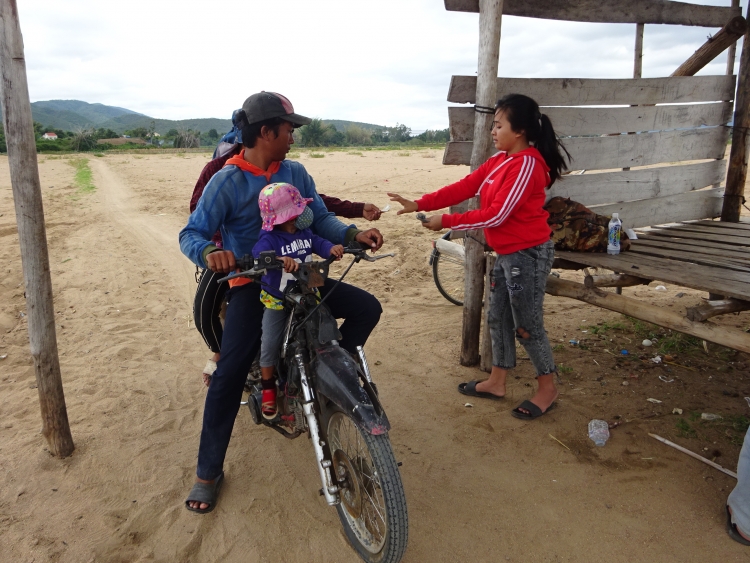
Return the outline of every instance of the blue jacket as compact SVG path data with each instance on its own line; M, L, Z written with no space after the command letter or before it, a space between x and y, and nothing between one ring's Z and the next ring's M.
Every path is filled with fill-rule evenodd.
M259 237L262 222L258 205L258 195L261 189L270 183L287 182L296 187L304 198L313 198L309 205L314 215L312 230L315 234L336 244L345 244L346 233L350 228L357 229L354 225L346 225L337 219L333 213L328 211L316 190L314 181L301 163L285 160L280 163L280 169L267 180L264 176L256 176L231 165L225 167L214 175L206 186L194 212L190 216L187 224L179 234L180 250L196 265L206 268L203 256L204 249L213 244L211 238L217 230L221 231L224 249L232 251L238 259L246 254L250 255Z

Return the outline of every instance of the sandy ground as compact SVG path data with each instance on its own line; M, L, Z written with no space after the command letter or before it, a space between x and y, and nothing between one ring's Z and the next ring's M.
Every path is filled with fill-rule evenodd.
M4 271L0 287L0 393L0 560L11 562L157 562L356 561L333 510L318 496L319 481L307 439L291 441L253 424L246 409L240 410L225 466L227 477L216 511L203 517L187 512L182 504L193 480L204 394L200 373L208 353L190 320L195 268L180 254L176 235L185 222L190 194L207 154L89 156L96 192L78 193L68 157L39 157L47 221L61 362L68 411L76 450L67 460L52 458L41 435L38 396L29 353L21 268L7 161L0 158L0 256ZM642 338L624 317L563 298L547 297L546 321L558 363L564 366L558 407L532 424L513 419L508 411L534 392L530 362L520 360L505 401L467 400L455 390L459 382L483 377L481 371L458 366L461 310L438 295L426 262L432 236L411 219L387 213L378 224L396 258L357 266L349 279L372 291L383 303L384 315L366 348L392 425L391 440L401 467L409 507L410 541L404 562L490 561L747 562L748 550L727 539L722 509L735 480L647 437L653 431L734 469L742 437L740 416L749 414L743 397L750 394L750 359L713 345L676 352L671 365L650 364L651 350L637 348ZM466 167L442 167L440 151L385 152L327 153L323 159L300 155L323 193L387 205L386 190L414 197L463 176ZM659 293L654 285L623 291L680 310L701 300L700 293L671 286ZM620 423L603 449L587 439L586 424L593 417ZM719 322L748 329L750 313L725 317ZM714 424L696 420L705 411L725 417ZM622 347L630 350L628 358L615 356ZM660 341L675 341L669 334L656 334Z

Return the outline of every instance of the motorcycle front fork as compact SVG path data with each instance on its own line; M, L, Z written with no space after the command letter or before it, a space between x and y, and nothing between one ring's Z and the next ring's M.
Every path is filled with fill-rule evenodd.
M323 447L325 444L321 437L318 421L314 411L315 398L306 371L303 354L297 353L295 358L300 374L300 381L304 399L303 408L315 454L322 485L322 492L328 504L332 506L340 504L340 499L338 495L339 487L334 484L331 472L332 461L325 458Z

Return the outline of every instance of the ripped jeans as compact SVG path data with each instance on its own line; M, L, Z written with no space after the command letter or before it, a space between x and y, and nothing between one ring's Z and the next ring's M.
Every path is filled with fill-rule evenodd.
M534 366L537 376L549 374L557 371L543 321L543 305L547 276L549 275L554 257L554 244L549 241L540 245L506 255L498 255L493 272L488 320L492 343L493 365L506 370L516 367L516 338L520 341Z

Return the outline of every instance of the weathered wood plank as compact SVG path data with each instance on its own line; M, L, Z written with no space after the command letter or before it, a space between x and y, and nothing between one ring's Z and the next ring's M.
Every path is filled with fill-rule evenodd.
M663 307L655 306L627 297L608 292L585 288L582 284L549 276L547 281L546 292L552 295L568 297L582 301L681 332L695 336L701 339L746 352L750 352L750 335L740 330L718 326L710 322L701 323L692 321Z
M658 230L650 231L649 235L653 237L657 237L675 239L687 239L691 241L699 241L716 242L733 246L750 247L750 238L743 236L719 235L714 235L702 233L697 233L690 231L680 231L671 228L667 230Z
M728 231L722 228L702 225L696 225L685 222L680 223L669 227L668 232L674 232L678 237L681 232L691 232L700 234L717 235L724 237L729 236L745 237L750 245L750 234L740 230L732 231Z
M563 137L677 129L686 129L695 127L725 125L731 120L733 108L731 101L707 104L603 108L575 107L555 107L543 108L543 112L549 117L557 134ZM473 107L448 107L451 141L472 141L474 134L475 112Z
M735 77L727 75L705 76L628 79L551 78L513 78L499 77L496 94L498 98L511 93L521 93L533 98L542 106L644 105L666 103L684 104L689 103L734 100ZM476 103L476 76L452 76L447 101L455 103Z
M628 251L636 255L643 255L666 258L683 261L687 264L697 264L731 270L750 274L750 264L746 263L734 262L730 260L722 260L719 254L713 257L709 257L705 254L692 252L690 249L683 246L682 250L669 249L645 245L632 244L630 250Z
M642 166L667 162L675 162L691 160L720 159L724 156L728 134L728 129L724 127L713 127L701 129L683 130L599 137L564 138L563 143L572 156L571 169L580 170L609 169ZM471 159L472 142L466 141L448 142L442 163L451 165L460 164L469 164Z
M685 220L719 216L722 202L722 189L710 189L690 192L673 196L594 206L590 206L591 210L599 214L608 216L615 212L619 213L624 228L633 228L667 223L679 220Z
M556 0L552 3L548 0L505 0L503 11L505 15L534 18L584 22L665 24L712 27L722 27L730 18L742 14L738 8L699 5L665 0L630 0L626 2L619 0ZM445 0L445 7L447 11L479 12L479 0Z
M701 224L729 229L750 230L750 223L744 222L733 223L718 221L704 220L689 223L692 224Z
M750 249L742 249L742 247L735 247L718 243L703 242L702 244L693 244L694 241L672 241L661 237L651 238L639 232L637 240L631 241L631 248L641 247L660 248L667 250L685 251L689 251L690 253L703 255L708 258L719 257L741 264L747 264L750 260Z
M696 164L669 166L622 171L579 175L575 174L566 175L548 190L547 199L558 196L569 198L588 206L593 205L669 196L706 187L723 182L726 170L726 161L715 160Z
M556 252L556 256L562 259L591 266L602 267L610 270L691 288L745 300L750 299L750 285L746 274L703 265L691 265L687 268L684 262L633 254L626 252L616 256L601 254L573 252Z

